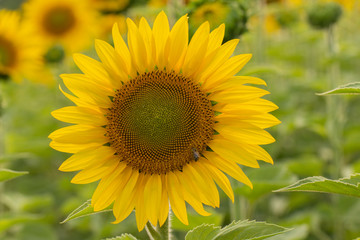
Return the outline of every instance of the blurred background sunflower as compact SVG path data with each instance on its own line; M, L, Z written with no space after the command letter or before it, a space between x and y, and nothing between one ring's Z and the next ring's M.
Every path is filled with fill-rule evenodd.
M50 0L46 1L40 0L29 0L24 6L24 12L27 22L34 28L36 32L46 44L49 49L56 44L61 44L67 52L72 53L72 52L86 49L92 41L91 40L96 34L99 28L97 18L97 11L90 5L90 1L86 0Z

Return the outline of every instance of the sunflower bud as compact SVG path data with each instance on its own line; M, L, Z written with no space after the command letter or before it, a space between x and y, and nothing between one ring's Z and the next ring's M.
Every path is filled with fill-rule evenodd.
M49 49L45 55L45 59L47 63L57 63L62 61L65 55L63 47L60 45L55 45Z
M340 18L342 14L342 8L338 3L332 2L328 2L330 3L320 3L315 5L308 11L307 18L310 25L315 28L320 29L328 28L329 27L336 23Z

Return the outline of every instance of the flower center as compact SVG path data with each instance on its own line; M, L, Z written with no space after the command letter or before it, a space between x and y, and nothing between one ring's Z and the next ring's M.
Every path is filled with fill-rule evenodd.
M113 104L107 115L108 122L107 129L110 145L115 148L120 158L133 168L145 173L154 174L165 174L170 171L179 170L181 171L184 165L197 160L198 154L204 151L213 134L214 114L211 103L207 98L205 93L192 80L176 74L162 71L152 71L138 76L123 85L116 93L113 99Z
M13 44L8 40L7 39L0 36L0 70L3 68L7 68L12 67L16 64L17 60L17 53L15 48Z
M43 24L44 30L48 33L52 35L58 36L62 35L66 33L74 27L76 22L76 19L72 9L69 8L65 6L56 6L58 7L54 8L47 12L43 19Z

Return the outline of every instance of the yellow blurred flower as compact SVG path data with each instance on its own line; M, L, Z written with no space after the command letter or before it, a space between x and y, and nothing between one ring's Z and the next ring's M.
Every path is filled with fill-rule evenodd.
M225 18L226 19L230 9L229 9L227 5L220 2L209 2L201 5L197 8L194 11L191 15L189 20L191 24L195 27L197 27L201 25L204 21L209 21L211 27L215 27L220 25L221 23L225 22Z
M170 30L167 15L162 11L155 20L152 29L143 17L138 26L131 20L127 19L128 32L126 45L115 23L113 30L114 47L98 39L94 45L101 62L81 54L74 54L74 61L85 74L65 74L61 75L65 85L74 95L63 92L65 96L77 104L56 110L51 114L57 119L74 125L59 129L48 136L52 139L50 146L57 150L74 154L59 167L61 171L81 171L72 179L72 183L84 184L100 180L91 202L96 212L113 204L113 213L116 218L115 223L121 222L135 209L137 225L139 230L143 229L147 221L155 224L163 225L168 215L170 202L172 211L184 224L188 224L186 202L190 204L198 213L205 216L211 214L203 209L203 204L219 208L220 200L217 185L234 201L234 194L226 174L251 187L251 183L238 164L258 168L258 160L273 163L271 157L260 145L273 143L275 139L264 129L280 123L270 112L278 108L275 104L262 98L268 91L246 84L256 84L265 85L264 81L258 78L246 76L235 76L251 58L251 54L232 55L239 41L235 39L222 44L225 30L224 23L210 33L210 26L208 22L203 23L188 42L188 19L186 15L180 18Z
M126 18L124 15L120 14L106 14L101 17L100 22L101 27L100 32L99 38L104 40L108 40L111 36L112 28L115 22L118 26L119 27L119 31L121 35L125 34L127 30L126 22Z
M54 44L58 44L59 43L63 45L66 51L72 52L82 50L89 46L92 42L92 38L93 38L98 29L97 22L96 23L97 12L92 8L90 6L87 0L31 0L24 5L26 19L35 29L39 35L49 47Z
M352 11L356 5L356 0L320 0L323 2L335 2L339 4L343 7L348 11Z
M129 2L129 0L91 0L94 7L101 11L110 12L116 12L120 11L124 9L128 6Z
M0 74L3 77L9 77L16 82L21 82L25 78L36 82L47 83L52 80L50 76L45 74L45 70L43 70L43 60L44 49L40 40L36 36L32 30L30 25L22 23L20 20L20 14L15 11L0 10Z

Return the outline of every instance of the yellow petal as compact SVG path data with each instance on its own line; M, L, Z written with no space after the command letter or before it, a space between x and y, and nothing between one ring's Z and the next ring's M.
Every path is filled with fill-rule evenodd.
M121 63L124 63L125 68L127 69L126 73L133 78L136 77L136 71L132 65L132 59L128 48L119 31L119 28L117 23L115 23L112 29L113 40L114 42L115 50L118 54L119 58L123 59L122 60Z
M139 32L139 30L133 21L129 18L125 21L127 22L128 30L128 43L131 56L134 64L136 68L139 73L144 73L147 68L147 54L144 42Z
M197 172L201 177L204 181L205 184L200 184L201 188L205 190L204 191L212 197L213 204L215 207L219 207L219 204L220 202L218 190L211 176L206 168L197 161L191 165L188 166L193 167L193 170Z
M124 187L127 183L130 177L132 172L131 167L126 170L126 164L122 163L118 163L120 164L111 172L102 178L93 195L91 203L94 208L94 211L98 211L103 209L109 206L118 196Z
M208 163L208 161L203 161L204 158L201 158L198 164L203 166L203 169L207 169L207 171L215 181L219 187L223 190L232 201L233 203L234 201L234 194L230 183L228 179L224 174L211 164Z
M80 124L98 126L102 126L107 124L107 120L103 114L99 112L89 108L82 107L68 106L51 112L52 116L57 119L61 121L76 124Z
M144 191L146 182L148 181L149 175L145 175L141 174L139 177L136 187L135 186L136 192L135 194L136 198L135 210L136 220L137 226L139 231L142 231L145 226L146 222L148 221L149 215L147 215L147 211L146 207L149 207L149 205L147 204L150 199L146 199L144 195ZM151 216L155 218L155 226L157 221L157 216ZM150 206L150 207L154 208L154 206Z
M239 143L263 145L268 144L275 142L275 139L266 131L251 124L243 122L237 122L234 117L234 122L226 125L221 122L215 124L214 129L220 133L223 137L231 141Z
M96 181L100 179L107 174L112 171L118 166L119 162L115 159L110 159L104 163L102 166L97 166L88 168L81 171L72 178L71 183L80 184L85 184L90 183Z
M63 162L61 166L59 168L60 171L76 171L87 168L90 166L94 166L95 164L102 165L104 162L115 154L115 150L113 148L105 146L99 146L101 147L96 147L84 150L73 155Z
M225 24L221 24L218 28L215 29L210 33L208 45L208 53L210 53L217 49L217 48L221 46L224 37L225 31Z
M262 129L268 128L277 125L281 123L277 118L272 115L268 113L266 113L259 115L253 115L249 116L243 115L236 115L236 116L223 113L215 117L215 121L221 122L223 124L230 124L234 122L235 121L248 123L256 126Z
M218 192L213 189L215 188L216 190L216 187L211 179L211 182L208 177L205 177L203 173L199 172L196 168L197 166L193 167L189 164L183 168L184 173L188 172L192 174L187 176L191 176L190 179L193 179L197 184L199 194L200 192L206 197L209 202L210 203L205 203L213 207L218 207L219 205L218 197ZM215 191L217 194L217 197L214 192Z
M227 103L234 104L241 103L249 101L253 99L259 98L270 93L267 91L259 88L248 86L239 86L235 88L235 87L227 89L223 91L219 91L215 92L210 95L209 94L209 99L220 103Z
M112 90L104 88L100 85L89 82L87 77L82 74L62 74L60 75L66 87L78 97L85 101L90 102L97 106L105 108L111 107L111 99L107 96L112 96L116 93Z
M121 194L117 196L117 198L115 201L113 208L113 212L117 220L113 223L118 223L120 222L128 216L131 212L135 205L134 196L136 191L135 186L137 182L139 175L138 171L134 171L129 167L124 170L125 171L131 171L131 175L127 183L121 192Z
M182 187L179 182L176 175L172 172L167 173L167 179L168 193L170 202L172 209L172 210L177 217L183 224L188 225L188 221L186 207L184 199Z
M225 158L221 158L220 156L213 152L206 151L202 153L206 158L206 160L202 158L201 160L204 161L208 160L209 162L217 168L229 175L233 178L247 185L251 188L253 188L252 184L248 178L241 169L234 161L230 160L226 160Z
M259 168L259 165L255 157L250 154L242 147L238 144L237 144L232 141L215 136L213 140L212 141L208 143L208 145L212 150L223 158L225 159L234 161L242 165L254 168Z
M204 89L211 89L214 85L219 84L230 78L240 71L246 63L250 60L252 55L250 54L240 54L229 59L210 76L204 80Z
M182 66L186 52L188 44L188 18L186 14L177 21L170 32L169 37L165 46L165 57L168 61L166 66L168 70L174 70L175 72L179 72Z
M206 216L211 215L211 214L205 211L199 196L200 192L198 191L194 188L191 186L194 186L193 179L189 179L183 172L177 172L176 174L180 183L183 187L184 200L190 204L194 209L195 211L204 216Z
M100 127L94 127L83 125L74 125L66 127L57 130L50 134L49 138L57 142L69 143L76 144L80 144L99 143L104 144L108 142L109 141L107 137L105 137L106 131L104 128Z
M90 78L95 82L99 84L104 86L109 89L111 89L114 87L111 85L111 81L108 74L101 63L87 56L82 54L77 53L73 55L74 62L76 63L76 64L85 75Z
M198 82L203 82L213 74L215 73L218 68L225 64L228 59L233 53L239 41L238 39L234 39L227 42L217 49L213 54L209 54L206 58L204 62L205 62L205 65L200 68L202 70L198 72L199 77L198 78Z
M197 178L199 178L198 174L194 175L193 171L188 170L186 166L185 167L182 173L177 175L179 175L179 180L186 191L187 191L198 199L198 200L207 205L215 207L212 200L211 196L207 195L206 194L199 184L193 184L194 182L198 182Z
M161 202L161 206L159 209L159 226L162 226L165 222L168 216L169 210L169 201L167 191L168 193L167 187L166 178L163 174L161 177L162 187Z
M209 38L209 34L210 26L208 22L204 22L198 29L195 33L191 40L187 51L182 70L184 75L186 76L190 76L198 69L202 62L206 52Z
M49 145L54 149L61 152L72 153L76 153L84 150L87 149L95 147L98 147L102 145L102 143L97 143L81 144L63 143L58 142L54 141L51 141Z
M266 151L261 147L257 145L249 144L244 145L244 146L248 152L249 152L255 156L258 160L260 160L273 164L273 162L272 158L267 151Z
M157 59L156 64L157 64L159 69L162 70L165 66L165 61L164 50L169 34L169 23L166 14L162 11L161 11L156 18L153 25L153 35L155 40L156 52Z
M273 103L269 101L264 99L259 98L257 99L251 100L246 102L242 104L227 104L225 105L221 104L217 104L213 107L215 111L217 111L231 115L245 115L243 114L252 115L257 115L273 111L279 108Z
M148 70L150 70L154 69L155 65L156 58L156 54L155 41L153 36L152 31L148 23L144 17L143 16L140 20L139 27L139 31L141 36L142 36L145 46L147 54L146 53L147 57Z
M265 81L261 79L256 77L246 76L233 76L228 80L219 85L218 85L213 88L215 92L216 91L220 90L231 89L236 88L240 86L240 87L244 84L248 84L265 85L265 86L267 85Z
M162 184L160 175L156 174L150 176L145 186L144 191L144 198L145 204L146 214L149 218L150 222L155 226L156 226L158 217L159 209L161 207L162 188Z
M120 88L122 84L121 82L127 82L128 80L128 76L126 66L122 59L114 49L111 45L104 41L96 39L95 42L95 47L97 54L101 60L105 68L110 75L112 77L110 78L113 88L118 89Z

